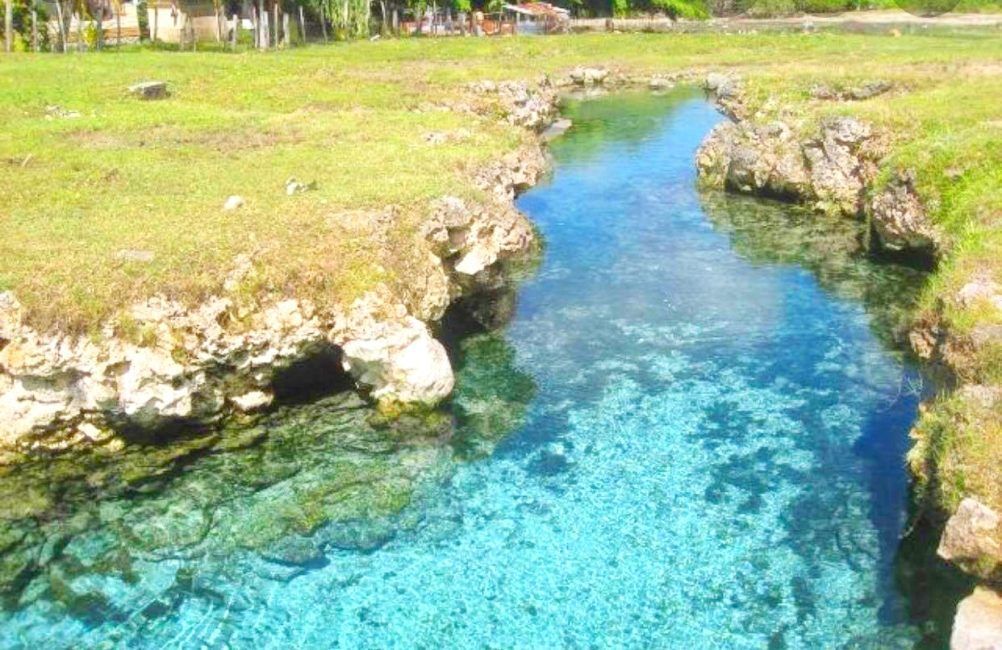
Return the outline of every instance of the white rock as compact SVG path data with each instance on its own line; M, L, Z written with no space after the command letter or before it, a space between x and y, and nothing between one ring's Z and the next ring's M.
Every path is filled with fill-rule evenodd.
M238 209L244 206L245 202L244 198L238 195L231 195L226 201L223 206L223 210L230 211Z
M265 408L271 404L275 395L261 391L251 391L242 395L230 399L237 409L243 412L251 412Z
M1002 286L995 282L989 277L979 277L965 284L958 292L958 301L964 307L970 307L982 301L988 302L994 306L998 310L1002 311Z
M360 384L370 387L374 398L410 403L436 404L450 394L454 385L454 378L447 354L443 346L433 338L424 324L412 316L392 323L382 323L369 337L353 339L342 344L344 366Z
M168 96L168 92L167 83L162 81L145 81L133 85L129 87L129 93L144 100L152 100L163 99Z
M946 560L961 563L970 561L975 562L984 555L997 556L1002 554L999 543L994 537L1000 522L1000 516L990 508L970 496L962 500L955 513L950 517L945 528L937 550L938 555Z
M1002 650L1002 597L998 593L983 587L978 587L972 594L960 602L954 621L950 642L950 650Z

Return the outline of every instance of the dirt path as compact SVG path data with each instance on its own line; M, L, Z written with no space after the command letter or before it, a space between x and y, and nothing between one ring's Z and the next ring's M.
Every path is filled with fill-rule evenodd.
M613 30L626 31L701 31L708 30L733 31L760 29L800 29L841 28L851 31L878 31L884 29L972 28L981 29L1002 29L1002 14L958 14L950 13L935 17L919 17L900 10L880 10L818 15L803 15L762 19L743 17L715 18L705 22L685 21L676 22L664 17L617 19L611 21ZM602 18L589 19L576 19L571 21L572 31L602 31L608 29L609 20Z

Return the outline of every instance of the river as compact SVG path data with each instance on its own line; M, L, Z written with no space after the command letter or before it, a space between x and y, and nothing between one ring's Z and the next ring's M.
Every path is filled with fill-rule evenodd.
M443 412L386 425L350 393L288 403L254 423L112 457L36 464L5 477L0 535L0 646L16 647L650 648L904 648L941 646L955 598L928 590L927 549L905 553L900 542L908 523L907 435L923 391L922 377L893 343L900 317L923 281L919 272L870 261L862 251L862 226L775 203L697 190L693 159L697 144L721 117L697 92L683 88L666 94L632 93L566 103L575 127L553 143L554 174L518 199L546 242L542 259L509 300L511 321L496 331L471 330L455 316L444 326L459 380L456 396Z

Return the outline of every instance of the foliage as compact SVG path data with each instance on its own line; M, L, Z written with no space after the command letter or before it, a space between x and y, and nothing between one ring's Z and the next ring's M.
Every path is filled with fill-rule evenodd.
M684 18L682 19L699 20L709 18L709 10L705 3L701 0L651 0L651 6L661 10L673 19Z
M369 36L369 25L371 14L371 5L369 0L320 0L332 25L336 36L343 39L364 38Z
M12 4L13 14L14 50L22 52L31 51L33 45L32 40L32 8L33 0L13 0ZM48 15L45 2L38 0L35 6L37 14L39 47L43 50L49 49L49 36L47 27ZM4 31L5 27L4 21L0 18L0 42L4 39L5 35ZM0 4L0 14L4 9Z

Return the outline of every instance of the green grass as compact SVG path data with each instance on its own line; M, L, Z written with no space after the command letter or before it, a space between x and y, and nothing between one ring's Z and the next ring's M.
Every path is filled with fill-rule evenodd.
M259 269L254 290L311 296L322 304L347 301L379 282L395 283L419 262L408 239L431 198L448 193L477 198L468 178L479 165L519 146L524 136L488 118L431 107L463 100L463 82L485 78L528 78L587 62L641 71L720 67L740 67L762 99L769 93L787 102L801 102L813 81L888 78L909 86L910 92L850 107L913 136L971 139L951 154L986 146L983 131L994 138L999 127L983 125L992 115L991 93L998 97L997 61L1002 57L1002 38L979 38L800 35L719 36L599 35L534 39L417 39L308 48L278 53L175 53L137 50L86 55L17 55L0 59L0 169L4 170L0 193L0 289L13 289L38 328L88 332L132 302L158 292L191 304L218 290L237 253L251 253ZM167 79L173 95L164 102L142 102L125 95L127 85L146 78ZM469 130L469 139L432 146L421 140L426 132ZM289 198L283 191L286 178L317 182L318 190ZM389 227L366 214L389 204L402 208ZM81 114L77 119L50 118L45 109L53 104ZM230 213L220 209L231 193L245 197L246 207ZM133 250L153 252L153 262L126 261L118 253ZM962 203L943 213L962 231L966 212ZM394 246L376 243L379 227Z

